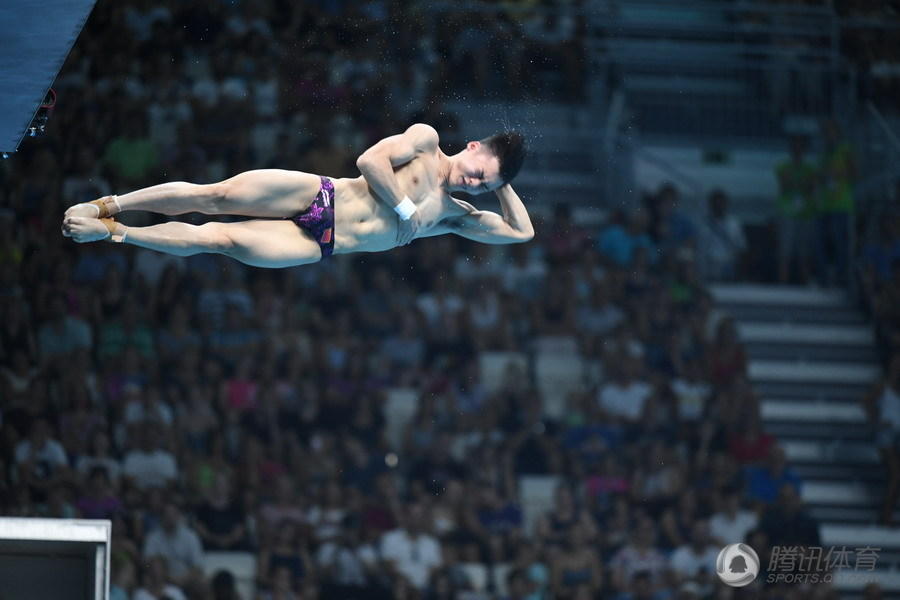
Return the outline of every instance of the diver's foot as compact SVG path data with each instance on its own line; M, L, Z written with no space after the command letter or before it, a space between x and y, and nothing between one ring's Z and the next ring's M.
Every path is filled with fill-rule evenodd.
M74 216L65 218L63 222L63 236L70 237L77 243L85 243L99 241L109 238L113 233L115 225L115 221L111 219L103 220L96 218ZM113 223L109 224L105 221L110 221Z
M74 205L68 208L65 214L66 218L70 217L105 218L113 216L121 211L116 196L111 196L105 196L99 199L86 203L82 203Z

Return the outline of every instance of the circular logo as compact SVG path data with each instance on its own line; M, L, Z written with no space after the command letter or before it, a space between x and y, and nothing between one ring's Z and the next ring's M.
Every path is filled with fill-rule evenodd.
M735 543L724 547L718 555L716 562L716 572L721 581L732 587L744 587L753 581L759 573L760 565L759 559L755 551L748 545L741 543Z

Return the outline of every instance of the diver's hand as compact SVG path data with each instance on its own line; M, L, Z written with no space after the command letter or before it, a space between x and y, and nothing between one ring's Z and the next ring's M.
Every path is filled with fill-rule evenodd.
M402 246L409 244L414 239L416 234L420 227L421 222L418 211L412 213L409 219L403 220L398 217L398 222L397 245Z

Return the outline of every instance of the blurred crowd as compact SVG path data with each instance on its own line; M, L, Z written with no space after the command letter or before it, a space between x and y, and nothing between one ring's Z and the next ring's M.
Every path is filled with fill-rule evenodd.
M168 180L209 182L265 165L338 175L355 175L354 160L367 145L415 120L429 122L453 143L455 120L439 103L473 72L475 95L503 94L509 79L492 76L500 53L508 76L530 94L565 66L564 97L577 99L581 24L538 11L528 20L456 14L431 25L414 2L247 2L99 2L55 84L60 101L46 137L28 141L0 172L0 515L112 519L112 599L237 598L234 573L204 569L210 552L242 552L255 566L255 599L368 598L648 599L737 598L760 590L721 586L710 568L722 544L747 540L757 550L779 545L818 545L818 528L799 499L802 483L760 421L759 401L746 379L746 357L731 319L714 308L700 273L733 278L743 240L721 192L710 196L711 223L695 224L680 211L675 187L664 186L633 211L615 214L596 231L580 228L562 203L531 244L490 248L445 235L378 255L336 257L327 263L280 271L251 269L215 255L182 259L105 243L78 246L59 234L60 215L71 204ZM529 364L546 353L568 355L585 367L555 409ZM522 482L555 476L552 507L533 516ZM830 588L764 589L766 598L837 598ZM505 353L527 357L525 368L513 360L496 382L483 375L485 360ZM482 52L478 33L484 26L507 32L509 43ZM416 406L408 419L397 419L397 390L413 390ZM521 68L537 54L547 60L543 70ZM876 296L898 290L878 283Z
M817 527L799 501L801 484L772 437L761 431L758 400L746 380L746 358L730 319L713 308L688 251L696 236L666 187L649 206L595 231L580 230L562 204L534 244L490 248L450 237L429 239L382 255L341 257L329 263L282 271L253 270L211 254L182 259L104 243L76 247L41 219L3 219L2 433L3 515L113 519L113 598L233 598L233 582L226 571L204 577L204 552L237 551L253 555L259 598L371 597L472 598L728 598L739 593L717 584L709 566L722 543L749 539L755 548L818 543ZM586 368L559 411L549 411L542 386L513 364L497 383L482 379L481 358L501 351L540 355L543 346L569 343ZM552 508L526 524L522 477L558 476ZM50 163L38 212L59 210L60 196L75 175ZM392 431L391 390L413 389L416 411L399 431ZM5 171L5 189L20 190L30 169ZM51 137L16 159L53 156ZM482 594L471 591L480 568L492 582Z

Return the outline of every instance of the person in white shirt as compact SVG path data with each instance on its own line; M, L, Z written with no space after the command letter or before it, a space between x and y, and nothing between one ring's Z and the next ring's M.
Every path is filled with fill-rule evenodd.
M709 530L709 525L707 521L702 519L695 522L692 530L691 543L680 546L671 554L669 562L672 572L680 579L695 579L704 571L708 574L715 570L716 560L721 548L710 543Z
M203 553L203 548L198 535L194 530L184 523L179 508L173 503L169 501L164 508L160 527L153 530L146 537L143 552L145 558L159 555L165 558L167 568L172 580L180 584L184 583L194 577L202 577Z
M683 421L697 422L703 417L707 403L713 391L710 384L702 379L702 366L697 358L685 360L683 369L679 376L670 384L671 390L675 398L678 417Z
M577 311L577 317L579 329L591 335L604 336L608 334L623 322L625 315L621 309L611 302L607 283L603 281L595 281L591 288L589 300L581 305Z
M404 526L384 534L380 542L382 559L403 576L418 590L424 590L428 583L432 571L443 564L440 545L436 538L424 531L424 507L418 504L410 506L404 519Z
M52 432L50 423L44 418L36 418L32 425L27 439L23 440L16 445L14 455L20 479L42 500L59 484L68 479L69 471L68 457L62 445L56 440L50 437Z
M44 462L50 469L68 466L68 462L66 452L60 443L50 437L51 429L49 422L43 418L38 418L32 424L28 438L18 443L15 449L15 459L17 464L22 465L31 461L38 463Z
M710 534L715 541L722 545L744 542L747 533L756 527L758 523L758 517L755 512L741 508L740 503L740 490L733 488L727 488L723 495L722 508L710 518Z
M142 586L136 590L132 596L133 600L188 600L180 588L168 581L165 558L159 555L147 557L142 579Z
M123 474L132 479L137 487L143 489L165 487L177 479L178 471L175 459L171 453L159 447L158 442L161 436L158 432L159 426L153 422L146 422L138 429L139 447L131 450L126 454L123 467Z
M104 431L96 431L91 439L88 454L82 454L78 459L76 465L76 469L79 475L86 480L88 475L92 469L99 467L105 470L110 481L116 489L117 488L121 472L121 465L119 460L112 456L109 435Z
M356 518L346 517L343 521L340 536L321 545L316 554L316 563L334 590L335 595L351 597L359 594L364 595L366 590L375 585L371 575L377 571L379 558L378 549L371 544L360 542L360 524Z
M599 390L598 399L599 406L606 415L611 418L629 425L634 425L642 420L646 406L654 396L654 387L649 383L640 380L636 378L638 370L638 360L630 356L623 356L618 363L611 362L608 366L614 378Z
M746 242L741 223L736 217L727 213L728 199L724 191L718 189L711 192L708 200L709 214L700 229L701 237L701 249L702 267L707 277L718 281L735 279L739 258L746 248Z

